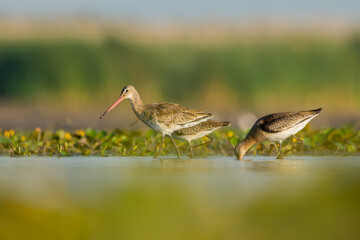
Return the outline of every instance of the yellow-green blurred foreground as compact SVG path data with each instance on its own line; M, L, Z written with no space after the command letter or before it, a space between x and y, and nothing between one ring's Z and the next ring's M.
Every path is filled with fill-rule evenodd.
M149 157L143 158L80 158L12 158L2 157L0 163L0 239L195 239L360 239L360 190L359 159L354 157L294 157L281 161L268 157L254 157L249 161L235 161L233 157L216 157L204 159L179 159L166 158L155 160Z

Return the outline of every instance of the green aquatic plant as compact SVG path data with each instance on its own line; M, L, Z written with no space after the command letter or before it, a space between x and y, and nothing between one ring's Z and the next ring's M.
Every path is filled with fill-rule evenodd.
M34 130L0 130L0 155L21 156L41 155L58 156L71 156L75 155L94 156L151 156L156 152L161 140L160 135L153 130L143 131L123 131L119 129L109 131L90 129L80 129L70 132L62 129L56 130L35 128ZM291 137L284 142L284 150L287 155L355 155L360 153L360 130L349 125L339 128L315 129L307 127L296 135L303 140L303 144ZM212 135L214 141L195 150L196 156L220 155L231 156L233 153L233 147L246 136L247 131L243 131L228 129L224 129L214 132ZM276 155L276 150L273 143L265 142L254 146L249 151L248 155ZM178 141L179 146L183 155L188 153L188 145L184 142ZM167 154L175 153L175 149L170 145L162 150ZM198 139L197 143L201 143L206 141L206 139Z

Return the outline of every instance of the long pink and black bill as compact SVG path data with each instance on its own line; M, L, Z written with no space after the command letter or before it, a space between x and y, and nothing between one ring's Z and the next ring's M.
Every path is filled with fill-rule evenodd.
M114 108L123 100L122 96L121 96L106 110L100 117L101 120L104 116L106 114Z

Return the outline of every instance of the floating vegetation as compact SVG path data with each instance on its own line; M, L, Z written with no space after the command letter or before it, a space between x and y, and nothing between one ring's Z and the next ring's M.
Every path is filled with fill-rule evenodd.
M161 139L160 134L152 130L144 131L124 131L117 129L109 131L90 129L81 129L73 131L44 129L37 128L33 130L15 130L11 129L3 130L0 129L0 154L14 156L29 156L33 155L64 156L76 155L95 156L151 156L157 151ZM295 139L290 138L283 142L284 150L287 155L356 155L360 153L360 130L351 126L345 126L341 128L314 129L308 126L296 135L303 140L303 144ZM233 155L233 149L236 144L246 136L247 131L235 131L231 129L223 129L212 134L215 141L205 146L195 149L196 156L204 157L210 155L223 155L228 156ZM247 155L276 155L276 150L273 143L267 142L252 146ZM188 155L189 151L187 143L183 141L177 141L183 156ZM173 146L165 143L164 154L175 154L175 150ZM205 142L207 139L199 139L197 143Z

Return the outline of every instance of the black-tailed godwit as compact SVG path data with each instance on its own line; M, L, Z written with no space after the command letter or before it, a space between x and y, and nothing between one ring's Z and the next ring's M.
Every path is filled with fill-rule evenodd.
M194 126L213 117L212 113L206 113L200 110L194 110L183 107L178 104L164 102L164 103L143 104L139 94L133 86L125 86L122 90L120 96L105 112L100 118L100 119L122 101L125 99L129 99L133 110L137 117L148 126L154 130L162 133L162 138L159 150L155 155L154 158L158 157L162 151L164 138L167 134L170 137L177 151L177 154L180 159L180 152L171 134L176 131Z
M305 111L293 112L288 112L276 113L264 116L257 120L243 141L238 144L235 148L235 154L237 159L241 160L249 148L254 144L264 141L279 142L280 148L280 153L277 158L283 158L282 146L281 145L284 140L291 136L292 136L302 142L302 140L294 136L297 132L303 129L307 124L310 121L315 117L322 111L322 107L318 109Z
M210 139L210 141L195 146L193 147L198 147L207 144L211 143L213 140L213 138L207 135L209 134L223 126L229 126L230 122L227 121L221 122L210 120L206 120L208 121L202 122L192 127L184 128L174 132L173 135L174 139L185 140L188 142L190 150L190 155L192 158L193 154L191 143L191 141L205 136Z

